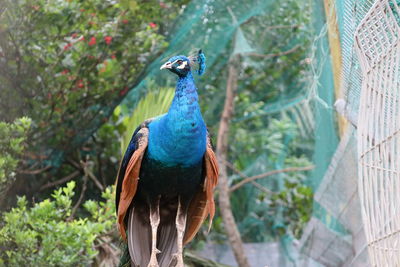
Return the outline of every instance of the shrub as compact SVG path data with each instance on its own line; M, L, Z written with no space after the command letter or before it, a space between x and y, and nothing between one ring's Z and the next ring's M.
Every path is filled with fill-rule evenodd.
M84 206L89 215L85 218L72 219L72 198L74 194L75 182L69 182L66 187L56 190L52 195L52 199L46 199L32 207L28 207L28 203L25 197L19 197L17 206L10 211L3 214L1 221L0 238L0 265L13 266L86 266L92 262L97 253L95 246L99 244L98 235L107 234L114 226L114 211L112 188L107 188L103 194L104 202L87 201Z
M0 152L1 150L0 159L0 192L2 196L5 190L6 191L9 185L11 185L14 180L16 175L15 170L19 161L18 159L21 155L23 151L24 147L24 143L26 140L27 132L31 124L31 119L24 117L16 120L12 123L0 122ZM0 195L0 203L2 199Z

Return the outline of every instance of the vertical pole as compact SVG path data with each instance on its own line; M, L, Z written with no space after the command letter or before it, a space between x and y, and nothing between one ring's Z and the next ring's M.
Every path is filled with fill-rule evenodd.
M337 99L344 98L343 89L342 91L341 84L342 62L341 52L341 48L339 30L337 22L337 18L336 9L334 4L334 0L324 0L325 13L328 33L328 37L330 49L331 61L332 66L334 83L335 93L335 98ZM342 115L338 115L338 120L339 134L341 138L346 130L348 126L348 122Z

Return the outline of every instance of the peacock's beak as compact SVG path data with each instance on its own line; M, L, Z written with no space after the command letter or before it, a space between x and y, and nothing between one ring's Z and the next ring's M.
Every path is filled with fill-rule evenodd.
M160 69L160 70L165 69L171 69L172 67L172 66L171 62L167 62L161 66Z

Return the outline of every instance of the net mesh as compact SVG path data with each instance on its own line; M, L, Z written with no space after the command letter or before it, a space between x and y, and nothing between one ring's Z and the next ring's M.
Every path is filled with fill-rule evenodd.
M356 0L346 1L338 1L338 5L339 23L342 47L342 58L343 62L342 69L342 89L344 93L347 104L346 107L346 112L354 117L357 116L358 112L361 88L361 76L359 60L356 55L354 41L354 36L356 29L374 2L373 0Z
M400 114L399 95L400 81L399 77L400 65L400 21L397 16L400 10L397 2L380 0L374 3L362 20L355 33L356 49L361 66L362 84L358 122L358 150L360 175L359 180L360 196L362 203L362 209L363 221L367 238L370 259L373 266L398 266L400 262L399 229L400 219L399 215L400 201L398 191L400 166L397 160L400 152Z
M179 16L170 32L169 46L157 59L150 63L134 82L127 95L107 95L85 107L85 113L95 114L78 124L81 134L70 137L62 143L74 149L78 147L97 130L123 97L122 105L128 107L122 115L129 115L149 92L149 83L154 87L174 87L175 79L168 73L159 71L159 67L171 56L179 54L188 54L201 48L207 56L207 75L195 77L201 100L207 100L207 109L202 109L206 121L212 132L216 130L223 102L227 67L233 58L240 55L243 67L255 70L248 75L240 73L238 89L239 94L252 88L252 79L258 79L257 92L250 91L247 96L252 104L249 109L238 108L232 123L233 127L258 120L256 124L251 124L255 133L266 129L271 118L289 118L298 128L304 146L298 149L314 159L315 168L306 182L316 191L313 215L299 244L304 252L325 266L366 266L367 262L364 233L360 219L360 205L357 195L357 166L356 137L351 127L339 143L333 106L335 90L328 38L325 12L323 3L302 0L280 1L265 0L235 1L198 0L190 2ZM336 0L336 5L330 6L337 11L343 63L342 68L342 89L345 96L347 113L357 114L361 92L361 67L355 52L354 34L373 4L373 0ZM254 220L258 212L266 207L246 201L258 191L252 186L242 191L242 196L237 198L235 205L241 207L234 215L248 218L239 222L239 227L245 235L247 229L256 229L250 233L254 238L253 242L267 242L273 237L264 237L266 225ZM276 162L271 165L265 152L255 155L252 162L238 162L242 165L249 166L242 171L250 176L282 167L289 151L288 144L295 137L288 133ZM282 251L286 262L302 262L290 238L285 237L281 241ZM281 174L259 183L272 191L282 188L283 180ZM62 150L57 150L49 164L59 165L64 156ZM294 63L307 65L299 72L290 72ZM376 40L363 33L367 45ZM314 266L315 262L304 260L302 266ZM396 95L386 95L392 105L397 102L391 99ZM304 23L303 15L311 17L311 21ZM385 118L392 114L390 108L386 108ZM311 45L311 51L307 59L303 57ZM385 53L386 46L382 45L378 53ZM382 75L393 73L394 69L387 69ZM285 60L289 62L286 67L279 68ZM393 6L395 2L389 1L386 8ZM273 227L279 227L279 217ZM264 72L265 76L250 75ZM367 55L372 58L372 51L368 51ZM287 33L287 38L277 38ZM292 52L294 57L285 57ZM382 28L380 34L389 28ZM393 16L399 16L394 12L391 8ZM231 181L238 177L232 175Z
M130 114L139 102L148 92L150 82L160 87L173 87L175 82L171 75L159 71L159 67L172 55L187 54L201 48L207 55L207 72L213 74L195 78L201 99L207 99L207 107L203 114L211 130L217 127L223 99L227 66L236 55L241 57L242 65L267 74L257 77L259 90L263 92L248 96L254 106L251 110L239 109L232 124L238 125L258 119L262 122L253 131L264 130L270 118L288 118L297 125L302 139L312 144L302 148L305 153L312 156L316 168L306 182L315 190L313 215L303 235L300 245L302 252L326 266L368 266L365 234L361 221L361 206L357 193L357 141L359 146L361 178L360 183L364 219L372 265L389 264L389 258L399 265L398 240L398 200L393 190L398 185L399 165L394 159L398 156L399 130L398 112L399 64L399 2L384 0L333 0L327 15L323 4L300 1L286 1L295 4L288 6L286 2L266 1L203 0L190 2L171 30L168 48L158 58L148 65L122 102L129 108L124 115ZM333 105L335 89L326 20L333 10L337 13L342 55L342 90L345 100L345 113L355 117L360 114L360 128L356 136L351 126L339 142ZM85 120L80 125L81 135L69 138L66 142L70 147L79 147L103 122L122 98L113 96L111 101L106 97L87 108L86 113L95 114L89 122ZM257 155L243 172L251 175L282 167L289 150L288 144L293 137L289 134L275 164L269 164L266 153ZM240 230L252 229L257 242L269 241L268 236L257 234L265 230L265 224L255 224L254 217L246 215L259 213L260 205L243 201L243 209L235 215L249 218L238 222ZM292 245L292 240L286 237L281 240L282 251L287 262L304 262L303 266L315 265L313 261L302 260ZM283 75L277 78L272 70L280 66L280 61L290 60L284 53L298 53L291 64L309 64L311 71L305 68L299 73L290 72L290 67L277 70ZM304 5L311 10L312 21L306 25L290 25L288 18L297 18ZM279 19L288 24L283 25L299 32L281 39L280 43L273 42L277 36L286 32L276 27ZM279 190L283 184L281 175L277 175L260 184L272 190ZM251 89L247 80L254 78L242 73L239 79L238 93ZM251 197L257 189L252 187L244 190L237 201ZM57 150L50 164L57 165L63 158L63 150ZM301 58L309 44L303 40L314 38L308 59ZM281 222L278 215L273 228L278 228ZM356 34L358 43L356 47L354 40ZM261 53L263 61L258 59ZM278 88L269 88L275 84Z
M147 76L131 91L122 103L133 110L138 100L147 93L147 83L154 82L160 86L174 86L175 80L167 73L160 72L159 68L170 56L178 54L188 54L192 50L201 48L205 52L207 59L207 70L205 76L195 77L201 100L207 99L207 109L203 109L203 115L212 133L217 126L224 96L226 72L227 67L233 57L241 55L242 66L250 66L267 74L265 77L247 77L250 81L257 78L266 82L260 82L258 90L265 93L261 96L255 92L256 98L250 94L251 100L259 105L251 110L242 110L238 107L232 125L242 125L255 119L261 119L262 123L252 129L256 132L265 129L271 117L288 118L297 125L302 139L306 145L304 151L313 157L316 168L306 182L316 190L319 186L337 146L338 142L332 105L334 101L334 88L326 29L322 5L307 2L308 16L312 15L312 21L305 24L292 26L287 18L282 18L280 23L284 22L284 27L292 27L294 31L300 28L299 33L292 35L281 43L274 43L274 35L287 33L287 28L279 29L276 17L283 13L285 17L297 16L304 11L305 5L304 1L288 1L297 4L297 9L290 10L291 6L273 1L206 1L192 1L177 21L176 25L172 31L168 49L148 67ZM255 187L246 187L241 192L241 196L233 199L235 207L241 207L234 211L245 239L260 242L272 241L273 236L265 237L266 226L255 219L259 212L268 210L265 206L247 201L260 192ZM309 43L304 43L302 39L312 40L316 36L311 52L306 59L299 57L292 64L306 64L307 66L302 73L290 73L290 68L273 81L280 86L278 95L270 95L276 89L272 87L271 78L274 74L269 71L278 67L280 58L273 55L293 50L303 55L307 53ZM274 164L270 164L265 152L256 156L251 164L247 162L243 164L248 166L243 172L249 176L265 172L269 170L282 168L289 148L285 146ZM319 205L319 209L313 216L336 231L347 233L339 220L332 216L327 220L328 214L324 206ZM286 236L281 243L283 248L280 252L284 257L286 262L296 262L301 260L290 238ZM261 185L272 190L279 190L283 185L282 175L277 175L265 181L260 180ZM239 78L238 93L251 89L246 79ZM272 54L260 60L250 54ZM278 215L273 228L281 227L281 221ZM285 142L289 143L292 137L289 133ZM217 74L216 80L206 80ZM237 177L233 175L230 179L234 181ZM290 60L285 57L280 60Z
M314 217L309 224L302 239L302 247L304 252L326 266L399 266L398 247L398 202L397 195L394 191L398 184L398 165L393 159L397 157L398 149L399 116L398 112L399 64L399 1L337 0L332 8L337 12L342 54L342 63L341 87L345 100L344 115L357 127L357 131L350 125L342 138L328 169L315 195Z
M208 1L193 1L186 7L185 11L179 18L170 36L169 45L165 52L151 64L149 65L147 74L141 82L129 92L123 103L133 109L138 100L147 92L146 84L149 80L161 85L174 85L174 77L166 73L158 71L160 67L170 56L180 54L187 55L200 48L206 53L207 61L207 73L219 73L226 75L224 71L229 60L236 55L246 55L254 52L265 53L265 47L271 47L271 41L267 39L268 30L264 30L262 35L254 35L257 30L261 31L274 22L268 23L261 18L267 18L277 5L272 1L249 1L243 2L233 1ZM277 112L294 105L304 98L306 91L303 85L294 85L289 86L279 97L269 100L267 104L260 109L259 113L251 113L237 119L249 119L253 117ZM205 117L215 120L215 111L221 108L219 104L224 92L225 84L221 83L214 108L210 106L205 112ZM293 48L300 41L292 37L284 44L279 44L274 48L281 50ZM200 88L205 88L209 82L206 75L202 77L196 77L197 86L200 90L200 94L207 94ZM262 67L260 63L250 58L245 58L246 64ZM260 22L258 26L254 24Z
M361 219L361 206L358 195L358 184L357 179L358 175L357 162L357 138L354 127L349 125L341 139L326 171L321 175L322 181L316 189L313 217L308 225L300 243L303 252L319 262L326 266L368 266L369 262L366 247L366 240ZM351 121L357 121L359 102L361 87L361 76L360 65L355 51L354 36L357 27L374 1L354 0L329 1L333 4L325 10L325 17L335 16L336 13L341 47L341 88L338 95L345 98L344 114ZM321 35L326 36L326 26L322 26ZM325 53L329 54L328 47L323 47ZM323 148L316 147L316 153Z

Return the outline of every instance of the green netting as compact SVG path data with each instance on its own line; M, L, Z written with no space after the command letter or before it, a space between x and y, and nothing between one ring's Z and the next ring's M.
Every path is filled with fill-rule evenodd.
M159 68L170 56L178 54L187 54L200 48L205 52L207 59L207 73L201 77L195 77L200 96L200 101L207 101L207 109L203 109L203 114L211 132L215 133L223 103L227 72L229 64L234 64L232 60L239 56L243 71L249 65L254 72L267 72L266 76L247 76L243 72L239 78L238 91L239 95L247 90L252 90L251 79L257 79L257 91L248 97L257 105L251 110L244 110L238 106L231 127L252 125L255 120L261 121L253 131L266 134L265 129L273 118L286 118L297 126L299 133L291 133L289 128L283 139L283 146L272 163L267 153L256 151L247 161L233 157L231 160L240 166L245 166L244 173L249 176L284 167L289 156L293 151L289 144L296 138L304 139L304 147L296 148L311 158L314 152L314 145L320 148L314 155L316 169L306 182L316 188L320 182L337 145L337 139L332 107L333 99L333 83L329 58L325 59L329 52L326 37L322 36L314 45L316 51L310 55L311 59L306 59L310 43L315 33L319 34L324 21L317 21L313 24L296 17L302 14L311 15L312 4L301 1L289 1L293 6L286 3L278 3L274 1L192 1L178 19L174 28L171 32L168 49L156 60L148 66L145 77L139 84L130 91L122 104L133 110L136 104L147 92L147 83L154 82L160 86L174 86L175 78L168 73L160 72ZM239 227L245 241L258 242L272 241L283 226L283 217L278 214L273 225L266 225L256 215L267 216L268 203L252 203L247 201L260 194L258 189L252 186L247 186L232 200ZM284 235L281 240L282 252L288 261L295 262L298 256L292 245L292 237ZM285 175L276 175L269 179L258 181L261 185L274 191L282 190ZM290 65L276 78L271 70L285 60L292 60ZM304 64L302 71L294 73L291 69L294 64ZM296 56L289 58L279 53L293 49ZM274 34L287 34L286 32L296 32L285 38L274 38ZM315 74L309 71L309 61L316 64ZM286 28L275 30L272 26L282 26L294 28L290 31ZM272 54L261 59L251 54ZM241 178L232 174L231 182ZM279 14L284 14L287 18L276 19Z
M62 163L66 155L70 155L80 148L110 116L116 105L118 105L130 87L142 78L140 70L162 50L164 44L162 32L147 24L145 20L151 20L155 26L164 18L174 16L175 9L165 16L162 12L163 8L156 2L145 1L131 5L125 1L99 1L95 0L81 1L17 1L1 0L0 8L0 120L11 121L18 117L29 116L33 119L32 129L35 133L30 136L29 145L31 164L25 164L39 168L50 168L55 171ZM158 42L154 45L150 44L151 39ZM141 11L144 16L137 16ZM162 25L167 26L167 22Z
M316 167L310 180L312 187L317 190L330 163L333 154L337 147L338 141L334 111L332 107L334 102L334 87L332 71L332 66L327 35L326 20L323 2L314 6L313 20L316 36L313 47L315 61L314 64L314 71L315 79L312 84L313 91L317 96L317 100L314 105L315 113L315 141L314 162ZM316 210L313 215L318 218L324 217L326 213L315 203L314 207ZM333 226L341 224L334 223Z
M136 71L127 97L117 91L102 95L101 99L86 103L84 99L77 99L85 104L83 118L75 126L79 135L73 134L52 153L50 165L59 165L65 153L80 146L92 134L98 129L120 101L128 108L124 115L129 115L148 92L150 83L161 88L174 87L175 79L170 73L160 71L159 67L171 56L179 54L187 54L200 48L205 52L207 59L207 70L205 76L195 77L202 105L207 102L207 109L203 109L203 114L211 132L216 133L225 92L227 72L229 64L238 64L240 71L238 82L238 98L249 105L237 106L235 116L231 126L238 133L230 139L235 145L230 159L249 176L275 169L282 169L291 154L303 154L313 160L315 169L305 181L316 191L319 187L338 143L333 110L334 92L331 64L327 37L323 4L309 1L295 0L281 2L270 0L234 1L199 0L190 2L182 14L178 16L174 26L170 31L167 49L155 60L149 64L143 72ZM245 241L264 242L273 240L283 225L283 215L280 211L271 225L266 225L259 217L268 216L268 203L264 203L257 187L245 186L237 197L232 199L236 208L235 214ZM325 207L316 202L313 216L327 228L342 236L347 236L347 231L338 218L328 212ZM273 136L274 132L265 130L269 128L275 118L275 129L284 128L284 132L277 142L282 140L282 147L272 147L275 144L251 143L252 137L267 134ZM283 186L285 175L279 174L268 179L260 181L260 185L272 191L279 191ZM284 235L281 241L283 252L291 262L295 261L297 256L291 245L292 238ZM75 112L62 122L66 125L79 116ZM230 177L232 183L241 178L235 174ZM245 137L240 137L240 128L246 128ZM288 126L280 122L286 120L292 123ZM297 140L300 145L292 146L293 140ZM249 148L241 144L247 142L251 144ZM253 195L260 195L256 200ZM246 156L241 157L239 151ZM311 22L306 19L311 16ZM253 199L254 203L246 200ZM298 65L302 67L292 68Z
M342 55L342 90L344 91L347 104L345 109L348 113L356 115L358 111L360 97L361 81L360 67L354 48L354 38L355 30L360 22L374 2L371 0L349 0L336 1L337 5L338 21L340 32Z
M178 18L176 28L172 31L168 49L155 61L148 68L147 75L139 85L133 89L125 99L123 103L132 108L140 97L146 93L146 81L153 80L162 85L175 83L172 77L168 74L159 71L159 66L172 55L181 54L188 54L196 49L201 48L206 53L207 61L207 72L212 74L197 78L197 84L200 89L200 94L205 94L204 90L207 86L209 77L219 73L225 75L228 60L234 55L254 52L263 53L269 53L265 49L265 43L271 43L271 40L265 40L254 34L256 30L262 30L268 23L254 26L254 22L258 18L269 14L273 1L248 1L244 2L232 1L196 1L189 4L184 13ZM245 116L239 116L243 119L259 116L261 111L265 114L277 112L297 104L303 99L306 91L304 86L293 85L285 89L279 97L259 109L257 114L249 114ZM214 117L215 111L221 108L220 102L216 102L215 106L205 110L205 116ZM298 43L298 40L292 39L285 44L278 44L280 49L289 49ZM258 65L251 59L245 58L246 63ZM220 92L224 91L224 84L221 84ZM246 29L246 25L250 25L251 29Z
M161 86L169 85L173 86L174 80L169 73L160 73L159 68L166 59L175 54L186 54L200 47L207 55L207 71L205 77L196 77L201 100L208 99L207 110L203 110L206 121L211 128L218 122L218 115L222 107L225 86L224 82L207 80L216 74L225 78L229 60L240 53L242 61L261 70L266 66L247 54L252 53L266 54L275 52L265 51L265 47L270 47L274 40L260 34L269 23L256 25L255 22L263 18L269 18L270 11L278 6L271 1L197 1L190 4L179 18L175 27L172 31L168 49L148 67L147 76L132 90L122 103L132 110L139 99L146 94L146 82L154 81ZM234 124L241 123L257 118L267 121L278 115L289 118L298 126L303 140L312 140L306 150L313 158L315 169L306 182L316 190L323 178L338 143L334 111L332 107L334 102L334 89L328 40L326 34L324 8L322 3L310 5L306 8L313 9L311 23L300 27L306 27L309 35L303 38L315 39L309 57L312 67L311 72L296 73L297 77L304 76L301 82L291 76L283 74L282 88L278 96L259 98L265 101L254 111L235 114ZM268 209L267 206L258 206L246 201L259 191L253 187L245 187L239 197L232 200L237 208L236 214L238 218L248 217L239 222L239 228L245 236L256 236L259 242L272 241L273 231L282 227L281 217L277 216L269 237L259 234L265 232L265 226L248 214L259 213L261 209ZM270 165L266 154L259 155L245 170L246 175L255 175L269 170L282 168L289 151L283 148L274 164ZM347 235L346 229L335 216L330 215L320 203L315 203L313 216L318 219L329 229L340 234ZM299 258L291 243L292 238L285 235L282 239L282 253L286 255L289 261L294 262ZM272 179L260 181L261 185L272 190L280 190L283 186L283 175L277 175ZM275 44L282 51L288 50L300 43L300 38L292 38L281 44ZM268 95L270 82L260 83L261 89ZM247 89L245 80L240 82L238 91ZM288 134L285 138L287 145L293 137ZM237 175L233 175L230 180L241 179ZM216 89L210 85L220 84ZM306 52L309 47L304 47ZM305 3L296 2L300 5Z
M131 90L123 103L134 109L134 103L146 93L146 81L150 79L155 81L160 84L173 83L173 81L168 73L160 72L159 68L167 59L173 55L182 54L187 55L195 49L202 49L206 53L207 61L207 73L219 73L231 56L234 53L228 49L232 44L232 40L236 33L239 26L250 18L264 13L272 1L251 1L244 3L239 3L236 1L193 1L186 9L177 21L177 25L171 35L168 48L159 58L149 65L147 75L139 85ZM240 52L247 51L249 46L241 31L238 31L238 36L237 41L241 44L235 47L235 52ZM207 74L204 78L199 78L198 87L203 88L207 78ZM229 14L228 7L232 10L235 19Z
M355 135L355 130L350 124L346 133L342 137L330 164L325 173L321 172L324 178L316 189L313 217L307 228L306 233L302 239L302 246L305 253L324 265L331 266L369 266L366 248L366 242L361 217L361 207L358 195L357 142ZM354 48L354 36L355 30L372 5L374 1L364 0L336 0L329 11L330 15L336 13L339 30L342 56L341 90L344 94L345 101L344 114L349 117L356 118L360 99L361 83L360 66ZM324 149L316 147L316 155ZM328 47L324 45L326 52Z

